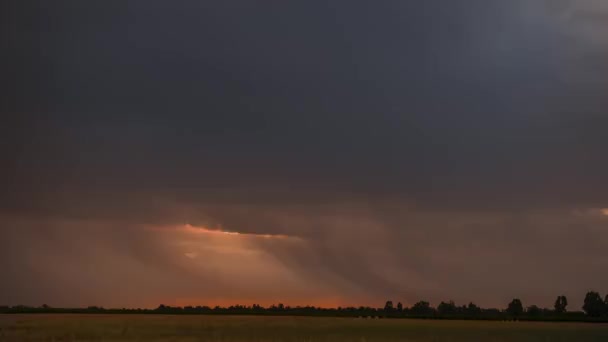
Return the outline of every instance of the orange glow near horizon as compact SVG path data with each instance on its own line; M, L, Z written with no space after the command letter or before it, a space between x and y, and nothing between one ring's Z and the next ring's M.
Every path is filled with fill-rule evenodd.
M262 298L256 299L247 298L239 299L217 298L175 298L171 300L167 300L157 303L153 303L148 307L155 308L161 304L180 307L189 306L227 307L239 305L250 306L254 304L260 305L264 307L269 307L273 305L283 304L286 306L296 307L297 306L312 306L324 308L351 307L367 306L374 307L378 305L382 301L372 300L368 300L353 302L341 297L322 297L320 298L296 298L266 299Z
M209 227L184 224L171 226L146 226L153 233L162 245L166 246L167 256L173 266L186 272L195 279L206 278L209 274L213 274L212 284L208 284L208 290L201 289L202 297L195 291L171 296L148 297L145 301L146 307L155 308L162 304L172 306L218 306L227 307L235 305L250 305L257 304L267 307L281 303L294 307L311 305L323 307L346 306L347 300L335 297L336 292L322 284L297 274L269 250L273 248L299 248L306 245L306 240L298 237L279 234L265 234L247 233L225 230L220 226Z

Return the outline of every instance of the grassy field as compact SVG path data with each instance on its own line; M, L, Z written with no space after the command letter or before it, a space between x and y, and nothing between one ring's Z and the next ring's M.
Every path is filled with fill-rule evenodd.
M384 319L375 320L344 318L289 317L233 316L181 316L139 315L41 315L0 315L0 341L235 341L301 341L357 341L418 341L422 342L441 341L608 341L608 324L499 322Z

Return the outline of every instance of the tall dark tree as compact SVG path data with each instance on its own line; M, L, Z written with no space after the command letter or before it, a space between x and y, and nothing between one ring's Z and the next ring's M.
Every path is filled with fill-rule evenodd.
M398 312L402 312L403 310L403 304L400 302L398 302L397 306L397 310Z
M602 299L599 293L594 291L591 291L586 294L584 301L583 309L588 316L593 317L597 317L601 316L604 312L606 303Z
M508 306L506 312L510 315L515 317L519 316L524 312L523 305L521 301L521 300L516 298L511 301Z
M558 314L565 313L568 303L567 298L564 296L558 296L555 302L554 307L556 313Z
M386 312L390 312L394 311L393 302L391 301L387 301L385 305L384 310Z

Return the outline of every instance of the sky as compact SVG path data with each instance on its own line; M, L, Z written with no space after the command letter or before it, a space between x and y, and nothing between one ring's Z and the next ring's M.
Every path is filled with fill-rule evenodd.
M421 299L437 305L442 299L502 308L515 296L528 305L551 306L557 295L567 295L571 310L579 310L586 290L608 292L608 111L608 2L603 0L245 1L13 1L0 4L1 117L0 134L0 305L155 307L159 305L189 305L274 304L336 306L382 305L388 299L410 305Z

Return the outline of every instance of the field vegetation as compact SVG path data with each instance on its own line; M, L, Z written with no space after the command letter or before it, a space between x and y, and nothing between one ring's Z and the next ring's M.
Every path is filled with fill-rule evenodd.
M256 341L278 342L283 341L315 341L354 342L415 341L425 342L436 341L524 341L579 341L608 341L608 324L502 321L492 321L369 319L355 318L275 316L199 315L131 315L27 314L16 315L0 315L0 341L190 341L223 341L227 342Z

